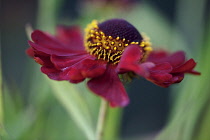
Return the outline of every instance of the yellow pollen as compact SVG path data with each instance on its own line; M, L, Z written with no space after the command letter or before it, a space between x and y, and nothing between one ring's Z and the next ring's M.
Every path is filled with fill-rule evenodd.
M141 60L141 62L145 61L145 60L148 55L152 50L151 43L149 42L149 38L144 35L143 38L144 39L140 42L132 42L128 40L125 38L120 38L119 36L115 38L114 38L111 36L106 36L104 32L100 30L98 26L98 22L95 20L90 24L89 24L85 30L85 40L84 40L86 51L93 55L98 59L101 59L115 65L119 63L121 56L125 48L131 44L135 44L142 48L143 52L143 57Z

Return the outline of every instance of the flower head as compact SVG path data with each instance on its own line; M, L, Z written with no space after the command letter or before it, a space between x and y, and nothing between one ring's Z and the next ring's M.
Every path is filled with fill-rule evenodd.
M36 29L31 35L32 41L29 41L30 48L26 51L28 55L34 58L34 60L42 66L40 70L51 79L60 81L61 80L66 80L72 83L78 83L84 81L87 77L89 80L87 84L91 91L109 101L111 106L125 106L130 102L125 89L119 77L122 74L131 77L129 73L137 74L158 85L163 87L167 87L172 84L177 83L182 81L185 73L201 74L193 70L196 64L192 58L186 62L184 52L178 52L171 54L165 51L152 51L151 45L147 37L142 36L133 25L122 19L111 19L101 23L94 21L90 24L89 24L85 30L85 37L83 38L80 29L77 27L67 27L61 26L57 27L57 31L55 36L54 36Z

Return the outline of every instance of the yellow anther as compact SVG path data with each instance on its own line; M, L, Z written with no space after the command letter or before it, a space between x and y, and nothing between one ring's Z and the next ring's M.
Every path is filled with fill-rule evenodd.
M104 42L104 44L106 47L109 43L108 42Z
M96 39L100 40L102 39L98 36L96 36Z
M117 47L112 48L116 51L117 49Z
M125 44L125 46L128 46L128 44Z
M108 37L111 41L113 38L112 36L108 36Z
M122 45L123 44L119 43L118 46L121 47Z
M125 40L127 39L123 38L123 42L125 42Z
M96 36L92 34L89 36L93 38Z
M114 40L112 43L111 41L111 45L114 45L115 44Z
M120 38L121 37L117 37L116 40L119 40Z
M105 34L101 31L100 34L103 35Z
M140 47L144 47L145 46L145 42L144 41L140 43Z
M95 32L96 35L100 35L99 32Z
M103 44L100 42L99 42L95 45L100 46Z
M152 51L153 50L152 47L145 47L144 50L147 51Z
M110 47L108 46L106 46L105 49L110 49Z
M131 42L130 44L135 44L135 42Z

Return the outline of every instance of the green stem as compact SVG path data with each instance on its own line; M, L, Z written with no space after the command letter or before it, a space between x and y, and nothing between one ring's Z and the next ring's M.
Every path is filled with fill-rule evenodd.
M96 140L103 140L104 131L106 118L107 114L108 104L108 102L103 99L102 98L101 103L100 109L99 112L98 121L96 131Z

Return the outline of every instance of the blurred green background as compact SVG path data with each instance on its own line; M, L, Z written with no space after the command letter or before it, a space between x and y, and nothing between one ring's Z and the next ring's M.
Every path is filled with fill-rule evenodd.
M141 0L137 1L97 0L9 0L1 0L1 54L2 76L1 99L0 103L4 106L0 109L1 133L2 139L9 140L84 140L93 138L97 118L99 103L100 99L88 91L84 83L75 85L65 82L58 82L49 80L40 71L38 65L25 54L25 50L29 47L27 43L28 39L25 30L26 24L31 24L34 29L40 29L48 32L53 33L56 25L59 24L71 25L76 24L83 28L94 19L101 20L112 18L122 18L126 19L130 22L141 32L145 32L151 39L154 48L163 48L172 51L185 50L188 58L193 57L198 63L196 70L201 71L202 75L201 77L187 75L183 82L179 84L171 86L171 88L161 88L141 78L134 80L126 86L131 102L128 106L123 109L110 109L105 135L105 140L149 140L153 139L166 140L209 140L208 130L210 130L210 93L209 88L210 68L208 60L210 60L210 2L206 0Z

